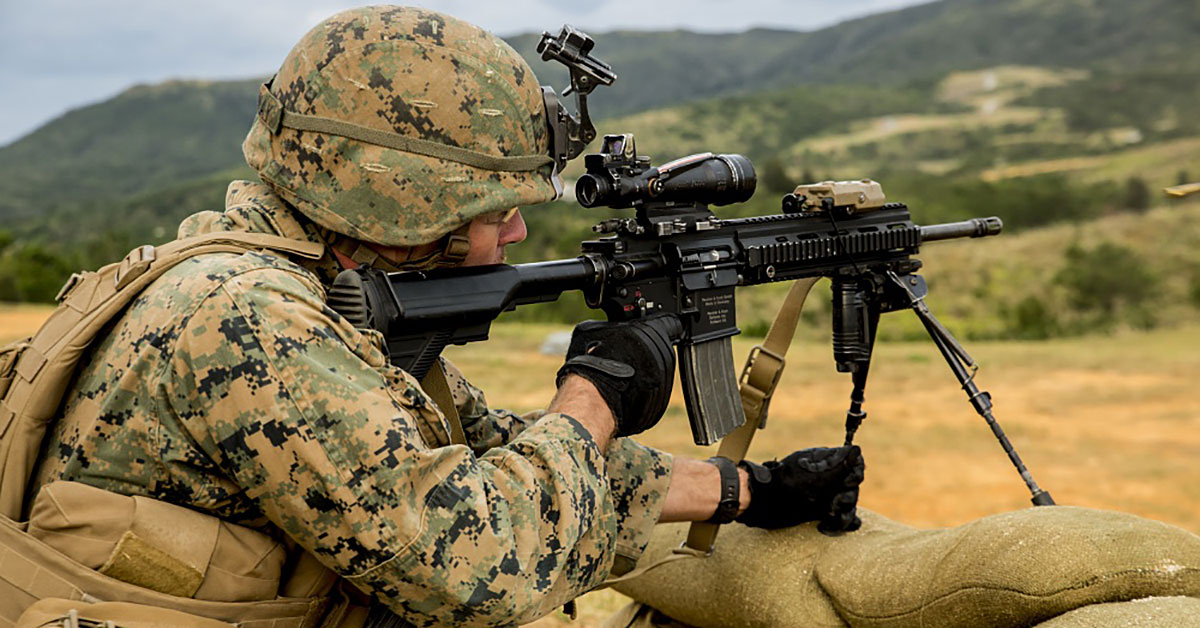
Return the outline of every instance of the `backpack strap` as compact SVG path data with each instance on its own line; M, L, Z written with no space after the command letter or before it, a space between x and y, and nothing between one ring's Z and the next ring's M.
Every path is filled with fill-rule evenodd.
M145 245L134 249L122 260L95 270L73 274L58 295L59 305L32 337L8 346L0 354L0 401L0 514L15 520L20 519L31 471L39 454L47 426L55 417L81 356L103 327L118 316L137 295L162 274L184 260L208 253L242 253L252 250L271 250L316 260L324 255L325 244L264 234L233 232L220 232L172 241L160 246Z

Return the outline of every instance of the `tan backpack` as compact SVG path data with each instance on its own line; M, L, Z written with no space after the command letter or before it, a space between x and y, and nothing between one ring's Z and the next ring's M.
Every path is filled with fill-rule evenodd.
M251 250L271 250L318 260L324 253L324 244L264 234L237 232L221 232L177 240L159 246L145 245L134 249L122 260L93 271L74 273L56 297L59 305L35 335L0 348L0 514L15 521L22 517L31 473L48 426L56 417L64 395L83 353L104 326L121 314L132 300L155 279L181 261L197 255L221 252L241 253Z

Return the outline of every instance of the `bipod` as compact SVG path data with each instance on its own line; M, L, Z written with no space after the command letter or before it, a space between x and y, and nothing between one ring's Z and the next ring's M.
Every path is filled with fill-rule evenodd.
M868 414L862 409L865 399L865 389L881 310L879 299L872 297L877 291L876 285L869 276L856 275L846 276L837 275L833 279L833 348L835 363L838 371L851 373L853 388L850 397L850 406L846 414L844 446L850 446L858 429Z
M987 423L1021 476L1032 495L1032 503L1036 506L1056 505L1050 493L1041 489L1036 482L993 415L991 397L988 392L980 390L973 380L979 367L962 346L932 313L923 300L926 293L924 279L917 275L907 275L908 281L903 280L895 272L888 270L886 275L921 321L933 342L938 348L963 388L976 411Z

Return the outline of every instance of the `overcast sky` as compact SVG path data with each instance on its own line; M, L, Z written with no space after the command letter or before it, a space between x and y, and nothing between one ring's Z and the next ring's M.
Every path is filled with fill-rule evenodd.
M135 84L182 78L226 79L265 76L273 72L299 36L326 16L365 2L332 0L207 0L203 2L156 0L0 0L0 146L10 143L70 109L104 100ZM928 0L596 0L430 0L423 5L465 19L502 35L555 29L567 22L592 33L621 28L648 30L682 28L707 32L735 32L758 26L810 31L856 17L917 4Z

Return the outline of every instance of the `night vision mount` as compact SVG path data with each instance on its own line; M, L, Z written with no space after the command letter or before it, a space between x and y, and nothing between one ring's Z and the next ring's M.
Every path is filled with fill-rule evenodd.
M557 171L562 172L567 162L579 156L597 134L588 112L587 95L599 85L611 85L617 76L608 64L590 55L595 43L591 37L569 25L564 25L556 37L545 31L536 48L543 61L558 61L567 67L570 73L570 86L563 91L563 96L576 95L578 114L573 116L566 108L550 86L541 86L550 130L551 155L555 162Z

